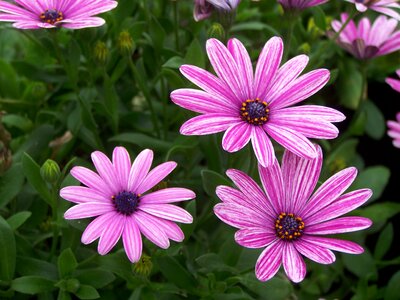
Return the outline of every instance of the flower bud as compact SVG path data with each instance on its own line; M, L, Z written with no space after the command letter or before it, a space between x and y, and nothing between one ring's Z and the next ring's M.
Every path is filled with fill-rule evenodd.
M209 38L215 38L221 40L225 37L225 31L223 27L220 23L213 23L211 27L209 28L208 33L207 32Z
M52 184L56 183L58 179L59 179L61 174L60 169L57 163L54 161L50 159L48 159L42 166L40 170L40 173L43 179L47 182Z
M125 55L131 55L135 49L137 47L136 46L129 32L127 31L122 31L119 35L117 45L120 52Z
M94 56L96 61L101 64L105 64L107 61L109 53L109 51L105 43L101 41L97 41L94 48Z
M139 261L135 264L133 268L134 272L141 275L146 276L146 277L150 275L153 265L151 259L151 257L143 253Z

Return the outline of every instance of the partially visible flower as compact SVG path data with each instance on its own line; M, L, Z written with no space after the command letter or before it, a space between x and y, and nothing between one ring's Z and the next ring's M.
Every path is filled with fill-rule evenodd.
M216 9L222 11L229 12L235 10L238 5L239 5L240 1L241 0L195 0L194 3L194 10L193 14L196 21L199 21L208 18L212 13L214 9Z
M384 16L379 16L372 25L367 17L362 18L357 27L352 19L339 35L337 42L341 47L345 49L358 59L367 59L391 53L400 49L400 30L396 29L398 22L394 19L388 18ZM345 12L341 16L341 21L335 20L332 23L332 27L334 31L339 32L343 24L347 21L348 16Z
M392 121L392 120L387 121L388 130L387 134L392 138L393 138L393 145L398 148L400 148L400 113L399 111L396 115L396 121Z
M102 152L94 151L91 156L98 174L84 167L74 167L70 174L86 186L69 186L61 189L60 196L67 200L78 204L65 211L64 219L76 219L96 217L86 228L81 239L82 243L88 244L99 238L98 249L99 254L105 255L112 249L121 237L125 251L130 261L134 263L140 259L142 252L142 234L155 244L164 249L168 248L170 244L169 239L180 242L185 238L182 230L173 222L192 223L192 217L187 211L170 203L192 199L196 196L193 191L183 188L169 188L148 192L176 168L177 163L171 161L163 163L150 171L153 158L153 152L147 149L141 152L136 158L132 164L127 150L121 146L114 149L112 162Z
M132 55L132 52L135 50L136 46L129 31L121 31L118 37L117 44L118 48L122 54L128 55Z
M390 85L392 88L398 92L400 92L400 80L398 79L390 78L386 78L386 83ZM396 72L398 77L400 78L400 70L399 68Z
M218 186L215 193L224 202L214 206L214 211L218 218L230 225L239 229L235 235L236 242L246 248L265 248L258 259L255 268L256 277L263 282L272 278L282 265L289 279L294 282L299 282L303 280L306 274L306 267L302 255L320 264L332 264L335 260L335 256L332 250L353 254L359 254L363 252L363 248L354 242L324 236L334 234L351 232L365 229L371 226L372 222L367 218L350 216L340 217L366 202L372 194L371 189L360 189L343 194L350 186L356 178L357 170L352 167L342 170L331 177L313 193L319 178L323 160L321 148L316 145L317 157L311 160L301 158L288 151L284 153L281 168L277 160L267 169L259 165L259 172L264 191L260 188L254 180L244 173L238 170L231 169L227 171L227 175L236 185L237 189L226 186Z
M285 10L303 10L309 7L317 6L323 4L327 2L329 0L278 0L279 3L283 6Z
M107 46L104 42L100 41L97 41L94 48L94 57L98 63L99 62L101 64L105 64L107 61L109 55L109 51Z
M273 37L265 45L261 52L254 73L249 55L242 43L236 39L229 40L227 48L219 41L215 39L208 39L206 46L207 52L211 63L218 77L204 70L192 65L184 65L179 69L185 77L202 89L179 89L171 92L171 98L174 103L184 108L197 112L201 114L185 122L180 129L181 134L188 135L205 135L225 131L222 142L223 149L229 152L235 152L241 149L251 141L256 157L261 165L266 166L273 164L275 153L270 137L287 149L302 157L310 159L317 155L315 148L308 138L332 139L338 136L338 129L331 123L344 120L345 116L338 111L324 106L310 105L291 107L313 95L323 87L329 80L329 71L325 69L318 69L299 76L305 68L308 62L308 55L298 55L279 68L281 62L283 50L283 41L278 37Z
M398 4L398 0L345 0L354 3L358 11L363 12L367 11L367 9L370 9L387 15L396 19L400 21L400 14L396 12L393 8L399 9L400 5Z
M105 23L104 19L92 16L114 9L118 2L110 0L54 0L50 1L46 0L15 0L16 5L10 3L5 1L0 1L0 21L13 22L13 26L20 29L31 29L48 28L63 27L73 29L79 29L89 27L98 27Z

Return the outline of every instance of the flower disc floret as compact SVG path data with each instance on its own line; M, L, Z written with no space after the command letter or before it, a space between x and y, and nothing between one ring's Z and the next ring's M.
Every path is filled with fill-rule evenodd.
M267 122L269 114L268 102L262 101L258 98L257 98L253 100L249 99L243 102L242 104L241 111L240 113L243 120L250 124L257 125L262 125Z
M117 196L112 196L112 198L116 211L124 215L128 216L135 212L139 203L140 199L140 194L136 194L131 192L123 191L116 195Z
M275 229L277 237L283 240L287 240L289 241L298 239L302 235L305 228L305 225L301 217L296 216L292 213L280 213L278 217L275 222Z
M55 9L48 9L40 15L41 22L42 21L53 25L57 22L59 22L63 20L63 13Z

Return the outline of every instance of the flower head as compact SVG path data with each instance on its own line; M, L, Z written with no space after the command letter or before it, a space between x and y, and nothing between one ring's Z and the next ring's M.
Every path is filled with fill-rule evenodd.
M86 186L69 186L61 189L60 194L63 198L77 204L66 211L64 215L65 219L76 219L96 217L88 226L83 233L81 240L84 244L88 244L99 238L98 249L99 254L104 255L110 251L122 236L123 246L130 261L136 262L140 259L142 251L142 234L159 247L166 249L170 244L169 239L180 242L185 238L182 230L173 222L192 223L192 217L187 211L170 203L192 199L196 196L193 191L183 188L167 188L151 192L147 192L173 171L176 166L175 162L166 162L156 167L149 172L153 158L153 152L147 149L141 152L132 164L128 153L124 147L116 147L113 152L112 163L103 152L96 151L92 153L92 159L98 174L84 167L74 167L70 174Z
M194 9L193 14L195 21L199 21L210 17L214 9L221 11L227 12L234 11L239 4L241 0L195 0L194 3Z
M354 242L323 236L326 235L358 231L369 227L372 223L369 219L362 217L340 217L366 202L372 194L371 190L367 189L356 190L342 195L355 179L357 172L355 168L347 168L331 177L312 194L320 174L323 159L320 147L316 146L318 155L315 159L307 160L299 157L285 150L281 168L277 161L269 167L265 168L259 165L259 172L264 191L249 176L238 170L231 169L226 172L238 189L226 186L218 186L216 191L217 195L223 202L214 207L215 214L224 222L239 229L235 235L235 239L238 244L248 248L265 248L258 259L255 268L256 275L259 280L264 281L271 279L278 271L282 263L287 276L294 282L299 282L304 279L306 272L306 265L301 255L321 264L329 264L335 262L335 256L332 250L353 254L359 254L363 252L363 248Z
M64 27L72 29L78 29L88 27L95 27L103 25L105 23L104 19L92 16L111 10L117 6L117 2L110 0L38 0L34 1L28 0L15 0L16 5L5 1L0 1L0 21L14 22L13 26L20 29L32 29L47 28Z
M388 130L387 134L392 138L393 138L393 145L398 148L400 148L400 113L399 111L396 115L396 121L392 121L392 120L387 121Z
M398 79L390 78L386 78L386 83L390 85L392 88L398 92L400 92L400 80ZM396 72L398 77L400 78L400 70L399 68Z
M303 10L309 7L317 6L323 4L327 2L329 0L278 0L279 3L283 6L285 10Z
M400 30L396 30L397 24L396 20L383 16L379 16L372 25L367 17L362 18L357 27L352 19L340 34L337 41L340 46L345 49L358 59L367 59L391 53L400 49ZM348 16L345 12L341 16L341 21L335 20L332 23L332 28L337 32L341 29L342 25L347 21Z
M363 12L367 11L369 9L376 11L380 13L385 14L396 19L400 21L400 14L396 12L393 8L398 9L400 8L400 5L398 4L398 0L345 0L354 3L358 11Z
M345 119L343 114L333 109L317 105L291 106L308 98L322 88L327 82L329 78L329 71L325 69L318 69L299 76L308 63L307 55L298 55L279 68L283 51L283 41L277 37L273 37L265 45L261 53L254 74L250 58L242 43L236 39L231 39L226 47L219 41L215 39L208 39L206 47L211 63L218 77L204 70L192 65L184 65L179 69L183 75L204 90L188 89L179 89L172 92L171 97L172 101L182 107L202 114L191 119L182 125L180 132L185 135L203 135L225 131L222 142L223 148L230 153L240 150L251 140L254 151L260 164L266 166L273 164L275 155L270 137L297 155L307 158L312 158L316 156L315 148L307 138L317 138L328 139L335 138L338 134L338 129L330 122L338 122Z

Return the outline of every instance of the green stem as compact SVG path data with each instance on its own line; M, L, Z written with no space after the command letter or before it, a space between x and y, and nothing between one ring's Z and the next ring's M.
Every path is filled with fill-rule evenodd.
M366 101L368 97L368 88L367 73L368 65L367 61L363 61L365 60L361 61L361 67L362 83L362 87L360 97L360 104L362 101Z
M283 62L287 61L288 56L290 52L291 45L293 36L294 26L297 20L297 16L295 15L290 15L289 18L289 26L286 37L285 54L284 52Z
M53 205L52 206L52 216L53 236L52 243L50 253L48 259L50 262L56 252L59 238L60 229L58 223L58 204L59 200L58 191L58 189L59 191L58 184L52 186Z
M175 43L176 51L179 51L179 31L178 33L179 27L178 2L177 0L176 0L174 1L173 2L173 9L174 25Z
M153 123L154 131L155 129L158 138L162 137L161 136L160 127L159 129L158 121L153 105L151 99L150 93L147 88L145 84L142 80L142 78L139 73L136 67L133 63L130 57L128 57L128 63L132 73L133 77L137 84L139 88L142 92L148 104L150 110L152 123Z

